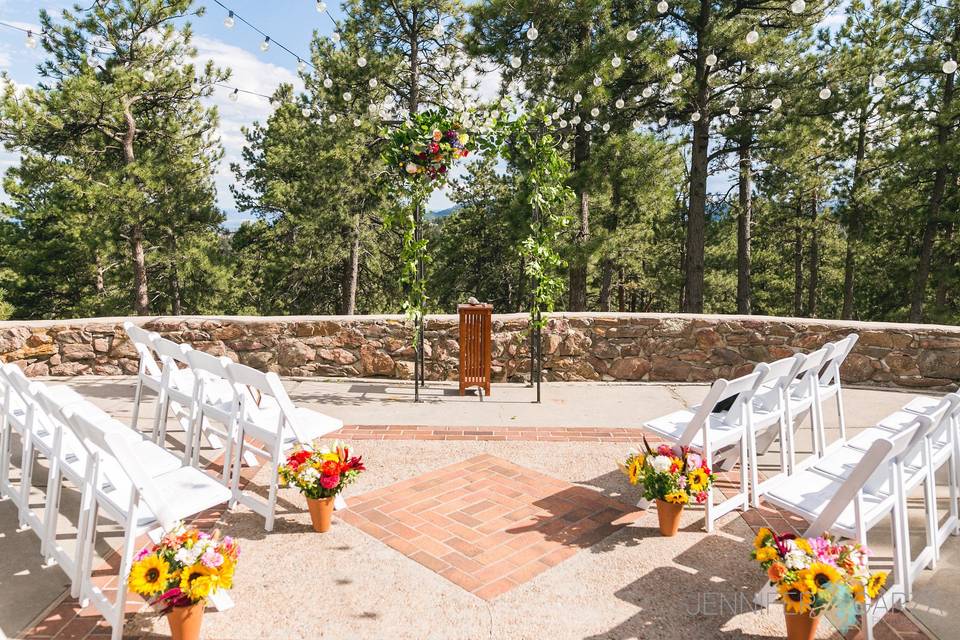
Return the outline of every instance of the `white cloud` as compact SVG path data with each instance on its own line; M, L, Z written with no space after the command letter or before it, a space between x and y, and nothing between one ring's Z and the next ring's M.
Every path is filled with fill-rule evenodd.
M236 205L228 187L235 181L229 167L231 162L240 162L244 139L241 128L257 121L264 122L273 111L273 105L265 98L240 92L236 103L229 99L231 90L219 86L206 101L209 105L217 107L220 118L219 133L224 150L224 156L216 176L219 206L228 210L234 209ZM204 36L195 36L193 43L197 49L196 62L200 65L211 59L217 67L231 69L230 86L268 96L272 95L281 83L291 83L298 92L303 88L300 78L291 70L261 60L255 54L217 39Z

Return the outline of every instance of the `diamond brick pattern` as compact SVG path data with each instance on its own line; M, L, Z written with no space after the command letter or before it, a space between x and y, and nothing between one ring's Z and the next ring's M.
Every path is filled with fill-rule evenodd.
M536 576L617 531L640 515L630 506L583 487L578 487L490 455L481 455L351 499L349 510L337 513L343 519L480 598L490 600Z

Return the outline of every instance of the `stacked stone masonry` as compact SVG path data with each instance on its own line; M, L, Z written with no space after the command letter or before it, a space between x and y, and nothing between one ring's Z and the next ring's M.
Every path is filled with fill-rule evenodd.
M854 331L860 334L859 342L841 370L847 383L915 388L956 389L960 378L960 327L879 323L864 323L765 317L599 313L553 314L544 331L545 380L704 382L742 374L758 363L809 351ZM410 326L399 316L321 316L313 317L178 317L136 318L130 320L175 341L286 376L412 378L413 364ZM137 353L123 330L124 317L83 320L0 322L0 359L20 365L31 376L117 375L137 373ZM493 377L496 382L526 380L529 372L529 341L525 314L493 316ZM426 374L432 380L457 380L458 371L458 322L456 316L428 316L425 334Z

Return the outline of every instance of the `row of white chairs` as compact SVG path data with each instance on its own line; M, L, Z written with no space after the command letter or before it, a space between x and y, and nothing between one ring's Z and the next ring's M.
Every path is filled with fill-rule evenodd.
M732 380L720 379L714 382L701 404L647 422L644 427L665 440L687 447L700 454L711 468L727 470L740 463L740 482L738 492L717 504L713 503L716 491L710 490L705 506L706 531L712 532L717 519L735 509L746 510L757 505L770 482L760 482L757 458L779 439L781 473L793 473L826 453L833 444L828 445L822 407L828 399L835 399L840 419L840 442L846 439L846 425L843 413L840 367L856 343L857 335L852 334L841 340L827 344L810 354L799 353L772 363L759 363L751 373ZM797 461L798 431L809 415L813 455L805 461Z
M167 339L127 322L124 327L140 357L134 402L133 427L138 429L140 407L145 389L158 395L150 434L158 445L166 442L168 415L171 410L185 433L183 459L186 464L198 466L202 437L212 446L223 450L223 481L231 490L230 508L240 502L265 518L265 530L271 531L274 524L278 485L277 468L296 444L311 442L341 428L343 421L312 410L294 406L276 373L265 373L222 356L218 357ZM255 466L260 458L272 469L266 501L259 499L255 493L242 490L240 481L243 462ZM346 505L340 499L336 507L342 508Z
M231 491L209 475L193 467L181 465L181 459L111 417L67 387L50 385L28 380L17 366L9 364L0 366L0 390L2 394L2 428L0 446L0 493L15 504L21 529L30 528L40 539L41 554L48 564L58 563L69 577L72 595L79 598L84 607L92 603L110 624L114 640L121 639L127 598L127 580L138 537L152 531L155 538L179 522L230 500ZM123 530L116 587L104 588L93 579L93 563L97 542L97 523L102 516ZM76 514L76 533L72 550L67 536L59 535L61 517L71 517L63 512L62 489L66 481L79 495L79 508ZM38 458L47 464L47 480L41 509L32 501L33 471ZM19 449L19 479L15 477L14 450Z

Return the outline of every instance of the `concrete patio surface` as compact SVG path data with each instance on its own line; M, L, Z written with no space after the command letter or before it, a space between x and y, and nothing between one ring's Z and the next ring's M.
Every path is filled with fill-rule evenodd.
M264 536L261 519L242 507L223 516L223 527L245 546L234 595L238 606L229 613L209 613L203 637L229 639L287 637L355 638L388 635L398 638L667 638L782 638L782 619L777 608L767 615L730 607L763 581L747 558L750 529L740 516L729 515L718 533L707 536L702 530L702 512L694 508L686 514L682 533L672 540L656 536L656 515L652 511L487 601L402 552L339 518L329 535L310 533L301 495L283 489L276 530ZM489 398L459 397L454 386L430 382L421 405L412 404L413 386L393 381L284 380L295 403L341 418L346 425L493 428L555 427L629 429L702 398L705 386L610 383L552 383L543 385L543 403L533 404L534 390L521 385L495 385ZM480 455L490 455L633 506L636 497L614 465L629 445L619 442L518 442L476 441L421 442L398 436L354 442L370 469L348 493L347 498L371 492ZM0 507L0 632L14 637L60 600L69 582L59 567L42 567L37 538L31 531L17 531L15 510L7 500ZM949 540L936 572L923 572L911 610L933 638L957 638L955 604L960 596L960 537ZM844 396L849 436L907 403L913 394L895 390L847 389ZM72 378L67 383L123 422L131 420L132 378ZM126 627L133 634L166 633L166 622L142 613ZM879 557L889 557L888 533L880 526L869 535ZM921 536L922 498L918 495L911 500L912 531ZM120 542L118 535L104 522L99 556ZM828 439L837 437L836 413L826 405ZM154 412L151 397L142 410L141 428L146 428ZM76 493L64 490L65 513L74 513ZM695 595L707 591L729 607L710 611L715 602ZM70 517L64 517L60 536L68 540L72 534ZM39 500L46 480L41 470L34 481ZM801 450L808 449L808 428L800 430ZM179 447L176 431L170 433L170 447ZM761 462L769 466L775 462L775 450ZM263 486L263 468L253 484Z

